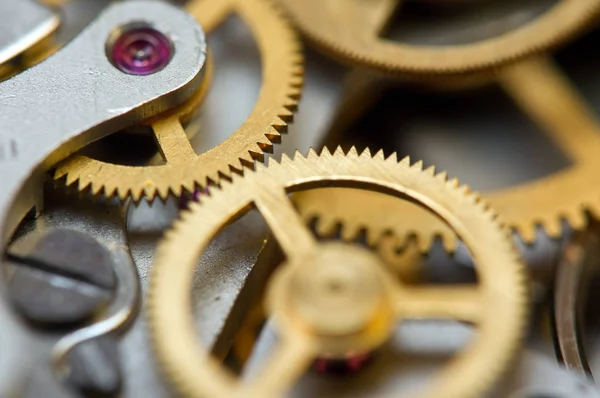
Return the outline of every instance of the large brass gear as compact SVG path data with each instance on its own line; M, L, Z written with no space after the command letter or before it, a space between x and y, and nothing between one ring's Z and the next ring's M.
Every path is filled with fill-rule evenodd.
M298 154L292 160L284 155L280 164L274 161L242 177L234 176L232 182L225 181L183 214L159 246L151 280L148 302L148 313L152 342L162 368L177 391L187 397L262 397L279 395L301 375L317 355L344 355L350 350L369 351L386 340L399 320L416 317L452 318L474 323L479 332L473 342L445 368L419 397L469 398L478 396L490 388L513 357L523 335L527 312L527 290L525 272L506 230L499 223L494 213L475 195L471 194L455 180L448 181L445 174L434 175L431 169L423 171L420 163L410 165L408 158L398 163L395 154L386 159L381 151L373 157L367 150L360 155L353 148L346 156L339 148L333 155L325 149L320 156L311 150L306 158ZM255 207L263 216L285 254L286 260L269 283L267 294L267 308L281 335L279 346L259 377L240 386L234 377L224 372L197 339L193 318L190 291L197 259L217 233L230 222ZM317 242L287 197L289 193L323 186L351 187L371 190L414 201L440 215L463 238L476 260L480 283L476 286L424 287L403 285L392 278L378 258L368 250L352 244ZM372 213L387 212L385 208L371 208Z
M271 152L274 143L278 143L292 118L300 97L302 82L302 57L299 44L294 32L270 0L205 0L190 3L188 9L209 33L230 13L235 12L247 23L257 42L262 58L262 87L255 107L243 125L221 144L204 153L196 154L189 142L181 123L181 117L188 114L190 105L157 117L150 121L165 162L163 165L140 167L110 164L82 156L73 157L58 165L54 179L65 179L66 186L75 185L79 191L90 190L92 194L123 199L130 197L137 201L145 198L152 200L157 196L164 199L171 194L176 196L199 189L223 178L230 178L233 173L241 173L244 167L253 167L255 160L264 161L264 152Z
M464 45L434 46L419 46L387 40L380 37L395 13L401 12L402 0L280 0L296 24L309 40L329 54L349 64L412 76L434 75L441 76L454 76L489 71L531 55L540 53L562 43L575 36L597 19L600 9L600 0L561 0L541 16L523 26L496 37Z
M505 69L498 77L498 82L520 107L563 152L572 163L569 167L550 175L514 186L484 193L485 198L503 217L507 224L519 234L527 244L535 241L538 227L542 227L550 237L560 237L563 221L567 221L575 230L583 230L587 225L589 212L596 217L600 217L600 187L597 182L596 174L600 164L600 124L596 116L569 81L550 60L543 57L536 57ZM390 203L388 198L361 191L349 192L331 190L319 192L308 192L302 195L318 195L324 203L332 204L327 208L311 208L312 199L307 198L305 203L300 195L296 198L302 213L310 217L320 216L323 229L335 222L342 221L351 228L358 230L364 225L368 225L374 240L392 225L405 225L405 231L398 236L402 238L417 236L421 250L427 251L436 237L441 237L447 249L452 251L456 246L457 240L455 234L445 225L429 214L406 203ZM347 220L343 203L348 195L352 195L354 201L380 207L394 206L395 210L373 221L371 214Z

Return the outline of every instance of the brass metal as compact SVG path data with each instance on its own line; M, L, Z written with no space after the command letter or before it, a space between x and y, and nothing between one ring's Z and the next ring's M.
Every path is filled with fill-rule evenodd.
M600 122L577 90L550 59L538 56L506 68L497 75L497 82L514 100L524 113L534 121L549 138L572 161L570 166L553 174L514 186L482 193L490 205L500 213L507 224L513 229L528 243L534 243L538 226L543 227L550 237L559 237L562 229L561 223L564 219L576 230L586 229L588 219L585 213L590 212L595 217L600 217L600 187L596 181L596 173L600 165ZM296 198L301 213L309 217L318 216L321 220L321 228L326 229L334 222L343 221L348 228L357 230L363 225L370 225L369 233L376 239L384 231L392 227L397 231L399 247L407 237L416 236L421 250L428 251L435 237L440 237L448 251L454 250L457 243L456 235L445 225L423 210L404 202L392 202L390 198L365 191L347 192L328 190L306 192ZM375 218L367 211L369 207L395 209ZM363 208L351 209L349 203L366 203ZM334 126L335 135L349 122L341 121L342 126ZM315 207L315 201L309 196L318 196L323 204ZM364 101L364 96L355 95L356 101ZM366 105L360 104L361 110L367 109ZM405 225L404 233L399 230ZM350 220L345 214L352 214Z
M197 154L191 146L181 123L181 117L197 106L198 101L194 100L174 111L160 116L150 121L165 164L146 167L136 167L111 164L81 156L71 158L58 165L54 178L65 180L66 185L76 187L79 191L90 190L92 194L123 199L130 197L137 201L145 198L151 200L157 196L164 200L171 194L177 196L206 186L223 178L230 178L233 173L241 174L244 168L253 166L255 160L264 161L264 152L271 152L274 144L280 142L281 134L286 132L299 100L303 78L302 57L299 44L292 29L281 16L280 12L267 0L206 0L192 3L187 7L207 31L214 29L226 16L233 12L239 15L248 25L256 40L262 56L262 87L257 102L247 121L225 141L205 153Z
M575 36L595 21L600 11L600 0L561 0L544 14L523 26L496 37L466 45L436 46L418 46L386 40L380 37L396 12L402 12L400 0L280 0L298 27L310 41L327 53L351 65L360 66L411 76L435 75L440 76L454 76L476 72L488 72L531 55L540 53L562 43Z
M400 320L414 318L450 318L472 323L478 332L471 344L455 358L428 386L418 397L470 398L479 396L490 389L514 356L522 338L527 315L528 289L526 275L509 235L486 204L455 180L448 181L445 173L436 174L432 168L423 171L421 162L411 165L408 157L398 163L395 154L386 159L380 151L373 157L368 150L359 155L354 148L346 155L339 148L333 155L325 148L320 156L311 150L306 158L297 152L293 160L284 155L280 164L270 159L268 167L259 164L256 171L248 171L244 177L234 175L232 182L224 181L182 215L159 246L153 271L148 299L148 311L151 339L161 367L176 390L185 397L254 397L277 396L290 387L318 355L342 355L355 350L369 350L385 341ZM230 222L253 208L261 213L284 252L285 259L267 285L266 308L280 334L279 345L257 378L240 384L233 376L222 370L198 340L193 321L191 287L197 260L217 233ZM440 287L407 285L400 282L384 267L383 262L369 249L343 242L322 242L315 238L288 198L288 194L323 186L352 187L412 200L438 214L461 236L475 258L480 284ZM371 208L371 215L391 213L384 207Z
M378 36L399 6L398 0L375 0L367 2L352 0L342 2L338 0L308 1L281 0L302 31L317 44L353 63L389 72L398 72L423 77L434 75L446 78L436 80L435 89L462 88L467 84L497 83L573 162L571 167L534 181L485 193L486 198L512 228L529 244L535 240L537 226L542 226L551 237L560 236L562 219L568 221L573 228L580 230L586 227L586 211L600 217L600 189L594 181L600 160L596 155L600 149L600 123L577 91L550 58L543 55L531 56L567 40L597 19L600 1L561 0L551 10L522 28L483 42L460 46L426 47L387 42ZM377 239L386 229L395 228L398 247L403 247L408 237L417 236L417 243L422 251L428 251L436 237L440 237L448 251L456 249L457 239L451 230L432 215L405 202L394 202L389 198L366 191L346 192L329 190L307 192L296 199L302 215L320 218L319 230L323 233L340 220L353 233L368 223L371 239ZM354 69L348 75L346 95L324 145L337 145L341 134L376 102L386 86L394 83L371 70ZM368 210L354 209L349 203L396 209L373 220ZM322 204L317 205L314 197L319 197ZM346 195L352 195L352 200L346 200ZM406 225L404 232L397 230Z

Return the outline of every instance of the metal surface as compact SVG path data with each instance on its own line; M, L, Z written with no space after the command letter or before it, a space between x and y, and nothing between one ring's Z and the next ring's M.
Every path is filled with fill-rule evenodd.
M262 86L254 108L244 123L226 139L207 151L197 154L187 138L181 122L182 112L177 111L156 117L151 123L164 163L145 167L136 167L112 164L81 156L70 159L57 167L55 178L65 178L67 185L72 185L81 191L91 187L91 193L124 199L130 197L137 201L141 198L153 199L157 197L164 199L170 195L178 196L184 192L191 193L197 188L201 189L234 173L241 174L244 168L252 167L255 160L263 161L265 153L273 152L273 145L281 141L281 135L287 131L287 125L291 121L300 97L303 69L299 43L291 27L279 14L275 7L266 0L223 1L219 0L191 2L188 8L203 26L209 31L217 26L212 16L219 15L218 19L233 13L245 21L251 32L261 53L262 71ZM183 113L189 113L189 109L184 109Z
M108 336L104 336L84 342L78 345L68 354L67 362L69 363L70 371L66 381L84 396L89 397L116 397L121 387L122 381L121 367L120 365L117 340Z
M557 347L557 354L562 363L568 368L592 377L590 367L586 355L583 336L584 332L584 326L585 306L589 290L588 285L594 270L597 266L600 252L599 238L595 230L588 231L574 234L564 246L558 264L555 283L553 311L553 324Z
M92 366L97 360L103 362L96 355L82 354L79 347L84 343L88 347L97 345L91 341L107 336L117 336L125 331L132 321L138 311L139 289L138 276L130 255L125 232L124 213L120 206L79 200L58 194L53 194L46 197L47 206L44 213L35 220L25 222L17 232L17 236L27 240L30 236L43 235L55 229L65 229L76 231L94 239L110 254L114 267L114 273L117 287L112 302L85 324L71 330L53 331L37 330L31 326L17 332L28 337L28 344L21 347L19 358L4 367L0 368L14 379L11 383L1 384L0 387L22 383L19 397L72 397L72 392L61 382L69 380L71 361L75 356ZM116 370L104 369L105 374L111 374ZM25 361L20 372L14 371ZM98 373L96 377L101 378L103 373Z
M332 348L335 352L375 346L394 323L389 319L432 318L452 318L475 323L480 333L470 346L423 392L423 396L439 396L441 390L448 397L474 396L488 389L513 355L521 337L527 302L525 276L509 238L478 198L442 175L436 177L432 171L423 171L420 164L410 165L406 159L399 164L394 156L385 160L381 153L373 157L367 152L360 156L354 151L345 156L339 151L332 155L325 151L320 157L312 151L306 159L297 154L293 161L284 156L281 164L274 162L228 184L214 190L176 223L159 249L155 265L148 304L152 341L166 375L179 392L187 396L231 396L235 394L263 396L280 393L289 387L317 355L326 355ZM445 219L463 238L476 259L480 277L479 286L429 287L408 287L391 281L379 267L367 267L375 257L369 252L317 243L287 198L286 193L325 184L358 186L383 190L421 202ZM267 306L277 325L282 338L275 353L257 378L241 387L228 375L218 371L218 365L206 356L206 347L197 341L191 314L186 310L192 306L189 290L198 254L203 252L214 235L226 224L254 206L261 213L286 255L286 264L270 286ZM324 271L314 273L334 282L330 285L319 278L316 287L338 286L350 282L349 291L366 295L365 305L357 309L354 301L346 301L345 288L333 288L334 293L341 290L343 298L337 301L327 288L319 294L301 280L314 277L304 271L320 264ZM348 318L353 322L330 323L336 316L322 317L317 308L335 310L337 304L342 312L350 315L353 307L358 312ZM343 273L343 264L352 264L353 276ZM363 289L358 281L363 279L372 281ZM366 262L353 262L354 255ZM321 305L312 299L323 298ZM469 376L457 379L457 373ZM486 367L494 362L493 371ZM312 294L297 286L305 286Z
M73 230L63 229L51 229L44 235L32 234L11 245L9 249L8 292L11 301L21 315L34 322L49 325L56 325L78 323L98 312L112 297L116 283L113 269L114 265L110 253L96 241L88 236Z
M173 6L153 1L132 1L108 7L91 25L59 52L44 62L0 84L0 174L4 177L0 206L2 217L0 241L6 241L17 223L34 204L35 192L39 188L41 173L51 166L91 141L164 111L187 100L201 83L206 47L203 31L191 16ZM111 65L104 53L108 38L115 30L136 21L150 24L168 35L174 43L175 53L168 66L158 73L143 77L124 74ZM114 96L114 91L125 87L120 96Z
M0 65L31 49L46 39L56 31L60 24L60 18L57 14L47 7L34 0L20 0L16 2L11 0L2 0L0 3L0 17L3 21L0 25Z
M194 311L198 338L210 347L213 336L225 336L226 324L230 321L228 308L237 302L236 296L243 286L264 237L259 230L255 216L220 237L200 261L194 282ZM227 29L234 28L235 34L221 35L217 31L211 39L211 46L220 45L224 63L217 60L216 81L204 109L203 126L208 126L194 141L196 149L209 149L223 140L247 118L257 97L260 74L259 63L254 53L247 48L252 45L251 33L245 30L239 20L230 20L221 27ZM413 135L408 138L419 152L421 146L434 151L443 151L448 156L456 154L451 160L461 172L456 173L476 185L481 181L494 183L489 176L494 175L494 181L530 173L536 159L528 159L526 170L515 161L515 150L502 144L496 139L492 148L478 150L472 144L477 138L466 130L454 133L452 151L447 150L449 143L442 139L422 134L420 140ZM327 121L335 109L343 75L343 69L311 53L308 59L307 88L294 126L295 134L284 137L284 148L276 147L277 151L287 148L290 152L297 148L306 149L315 143L327 128ZM582 383L589 386L588 382L557 367L552 358L540 358L538 354L535 361L523 360L514 365L515 374L503 384L508 392L499 392L499 398L548 398L587 397L577 387ZM165 380L157 371L152 352L149 347L145 320L140 316L132 329L125 335L120 347L125 377L122 395L128 397L169 397L175 394L165 386ZM143 286L147 284L147 278L152 266L154 247L161 235L161 231L169 225L176 211L171 202L165 207L157 202L151 208L143 204L132 211L130 242ZM528 134L509 120L502 128L504 134L515 131L501 142L512 141L520 146ZM440 339L436 333L420 334L420 342L410 342L422 347L433 344ZM54 396L44 385L32 397L52 398L70 396L71 392L63 392ZM481 115L480 119L489 124L479 126L486 131L494 129L493 120ZM473 119L473 112L466 106L463 112L455 112L455 120L468 113L467 118ZM89 12L86 1L73 1L73 7ZM510 160L511 167L500 167L493 161L498 158ZM584 88L594 96L595 85L584 80ZM334 390L337 396L341 394L344 381L339 381L340 389ZM586 63L582 63L592 75L595 69ZM457 277L445 268L445 275L451 279ZM448 157L424 157L430 159L445 161ZM474 161L480 161L477 168L470 167ZM468 149L473 158L463 156ZM307 392L300 389L299 394L306 397ZM66 211L60 217L71 218ZM7 376L12 373L1 368ZM93 1L95 7L102 2ZM592 390L593 397L598 395Z

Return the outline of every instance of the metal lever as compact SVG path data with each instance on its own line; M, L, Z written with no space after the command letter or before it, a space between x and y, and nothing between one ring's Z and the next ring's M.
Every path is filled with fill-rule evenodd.
M110 6L88 27L63 49L40 64L0 84L0 245L5 245L18 224L33 206L41 203L41 191L44 172L56 162L65 158L85 145L106 135L164 111L186 101L200 85L203 76L206 48L204 32L192 16L174 6L162 2L135 0ZM150 74L140 75L139 68L124 69L117 60L109 61L110 47L131 30L147 28L158 32L168 39L171 46L168 63ZM0 336L0 370L10 366L18 367L27 347L33 343L8 309L4 300L0 300L0 322L3 326L3 332ZM124 57L138 66L153 61L152 56L138 42L129 40L125 46ZM11 396L10 389L18 380L9 383L10 375L0 373L0 396Z
M54 33L60 25L60 20L59 16L48 8L40 4L34 0L0 0L0 16L2 16L2 22L0 25L0 65L29 50Z
M204 32L191 15L173 6L159 2L139 0L116 4L110 7L65 48L42 63L0 84L0 177L2 181L0 192L0 242L5 242L24 215L33 207L36 189L40 187L41 175L51 166L92 141L173 107L188 99L201 82L206 50ZM122 71L109 60L111 42L131 29L142 29L146 27L158 31L172 43L172 58L162 70L146 75L135 75L139 70ZM134 42L125 48L125 58L139 56L126 51L144 51L144 47L136 50ZM146 61L142 52L138 64Z

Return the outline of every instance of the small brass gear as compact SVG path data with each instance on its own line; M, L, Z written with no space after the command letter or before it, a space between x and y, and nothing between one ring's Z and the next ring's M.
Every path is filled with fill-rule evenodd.
M410 76L453 76L493 71L499 67L545 51L574 37L593 23L600 13L600 0L560 0L545 13L523 26L493 38L463 45L434 46L412 45L387 40L379 37L395 14L400 11L401 0L280 0L297 26L311 42L329 54L349 64Z
M90 190L92 194L123 199L130 197L136 202L144 198L152 200L157 196L164 200L171 194L179 197L184 191L193 192L223 178L230 178L233 173L241 173L244 167L253 167L255 160L264 161L264 152L271 152L274 143L278 143L292 118L300 97L302 82L302 57L299 43L292 28L288 25L277 8L267 0L206 0L190 3L189 9L207 31L213 29L230 13L235 12L247 23L255 38L262 56L262 87L255 107L243 125L221 144L204 153L196 154L189 142L181 123L182 116L188 115L198 102L198 97L178 109L148 121L153 128L165 165L138 167L111 164L82 156L70 158L58 165L54 175L54 179L64 179L67 186L75 185L79 191Z
M319 156L311 150L306 158L297 153L293 160L284 156L280 163L270 160L268 167L258 165L257 170L222 183L183 214L159 246L149 291L148 312L152 343L162 368L177 391L187 397L254 397L277 396L287 389L307 368L316 356L346 355L350 350L369 351L388 339L398 320L417 317L451 318L473 323L479 332L473 342L448 365L419 397L467 398L480 396L492 386L514 356L523 334L527 315L527 287L525 271L508 234L488 207L455 180L448 181L444 173L435 175L431 169L423 171L420 163L411 165L407 158L398 163L395 154L385 159L381 151L373 157L368 150L359 155L353 147L347 155L339 149L332 155L326 148ZM240 385L234 377L223 371L198 340L194 326L190 291L197 259L217 233L228 223L255 207L263 216L285 254L286 260L268 283L266 307L280 334L280 343L259 377ZM375 191L417 202L438 214L463 238L476 260L480 284L467 286L435 287L404 285L390 276L379 258L366 248L342 242L318 242L287 197L290 193L324 186L352 187ZM388 211L383 208L370 208L373 214Z

